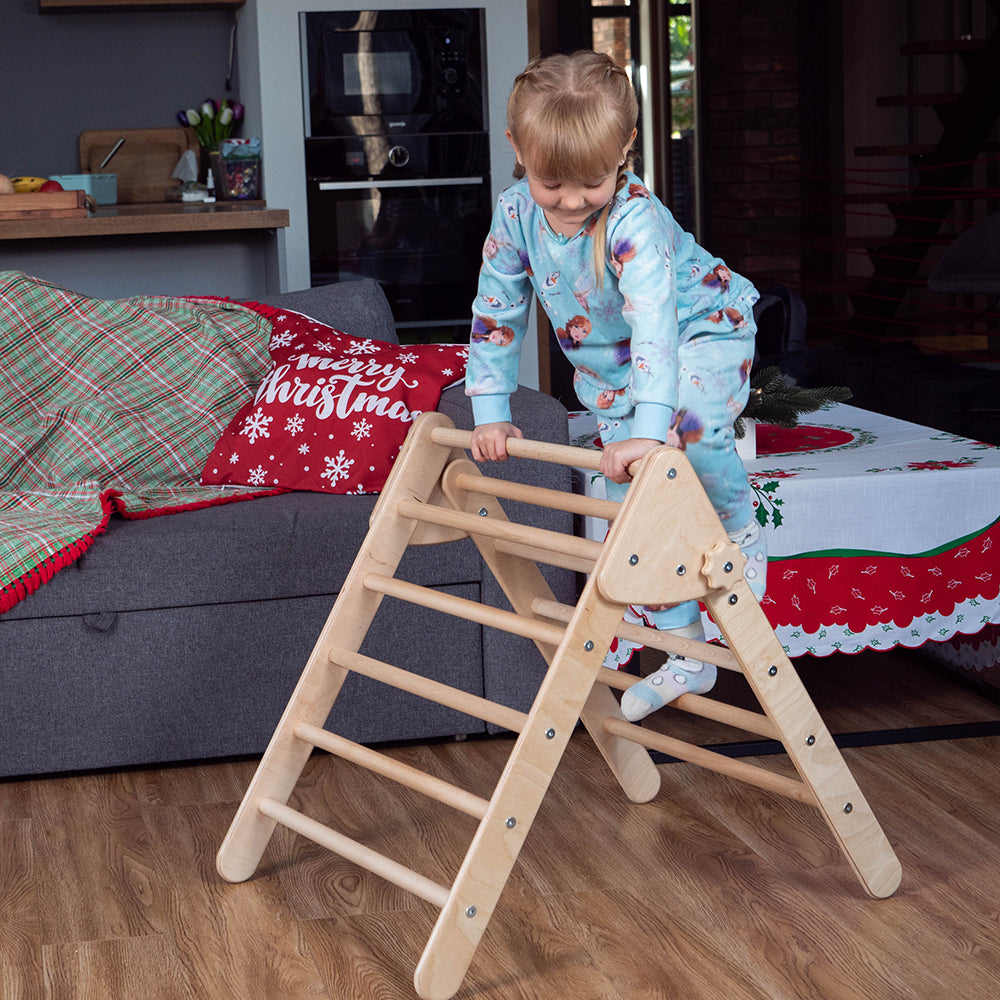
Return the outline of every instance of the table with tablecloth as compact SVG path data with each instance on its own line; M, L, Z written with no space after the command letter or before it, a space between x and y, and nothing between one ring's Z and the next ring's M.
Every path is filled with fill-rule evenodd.
M1000 620L1000 448L846 405L838 405L804 416L797 427L789 430L762 424L756 426L756 458L745 460L758 519L769 533L768 589L761 605L790 656L816 655L948 642L983 633L975 647L983 668L996 643ZM596 418L591 412L570 413L571 444L599 448ZM580 490L591 495L604 496L601 475L577 469ZM584 530L592 537L603 537L604 525L589 520ZM706 614L708 636L719 636Z

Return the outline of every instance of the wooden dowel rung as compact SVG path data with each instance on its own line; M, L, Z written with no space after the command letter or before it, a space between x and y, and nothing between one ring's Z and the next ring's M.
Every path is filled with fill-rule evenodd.
M674 708L737 728L769 739L780 740L780 734L772 722L763 714L742 709L704 696L692 694L685 694L669 703L667 707ZM624 691L640 680L635 676L624 672L601 667L599 671L598 680L610 687Z
M621 506L619 502L523 484L467 473L459 473L454 481L458 488L471 492L487 494L501 498L603 519L611 521L620 513Z
M325 848L440 908L444 907L449 897L449 889L397 862L273 799L265 797L259 801L258 809L264 815Z
M377 751L305 722L299 722L295 727L295 735L301 740L385 777L446 805L481 820L485 814L489 804L488 800L484 799L403 762L397 761Z
M720 773L760 788L809 805L817 806L817 801L808 786L802 781L790 778L672 737L609 716L604 719L603 728L609 733L715 772Z
M558 645L564 634L564 628L546 622L498 609L439 591L379 574L369 573L364 576L363 583L366 589L400 599L528 638L537 642Z
M329 652L330 660L340 666L385 684L395 687L514 732L522 732L527 720L527 714L459 689L352 651L335 648Z
M616 636L665 652L683 655L727 669L743 673L742 668L734 653L725 647L686 638L669 632L623 622L616 628ZM556 602L538 598L532 601L531 608L535 615L568 624L576 608Z
M508 437L506 443L508 454L517 458L526 458L598 471L600 467L601 452L588 449L518 438ZM455 428L437 427L431 431L431 440L436 444L465 449L471 449L471 432Z
M396 506L400 516L453 528L457 528L472 535L479 535L528 544L543 550L559 552L596 561L602 550L602 543L567 534L515 523L504 519L492 519L463 511L459 511L413 500L400 500Z
M593 571L595 564L593 560L554 552L550 550L541 550L535 547L505 540L499 539L494 542L497 551L503 553L585 574L589 574Z

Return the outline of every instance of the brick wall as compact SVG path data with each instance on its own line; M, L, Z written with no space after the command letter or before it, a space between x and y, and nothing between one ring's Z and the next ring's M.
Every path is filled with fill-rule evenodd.
M703 119L701 176L703 213L701 237L704 246L762 287L778 282L798 285L802 266L801 236L802 184L799 175L802 147L799 0L698 0L699 81Z

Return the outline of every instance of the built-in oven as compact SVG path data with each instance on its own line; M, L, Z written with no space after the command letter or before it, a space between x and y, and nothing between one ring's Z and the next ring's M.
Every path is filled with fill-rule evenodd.
M375 278L385 291L403 340L452 340L468 336L470 311L482 258L482 246L490 221L489 149L486 133L467 135L353 136L312 142L307 145L308 209L313 286L362 277Z
M305 138L310 255L313 286L367 276L376 279L385 291L403 341L464 339L468 334L470 312L492 209L484 79L484 11L479 8L402 11L348 11L300 14L304 95L306 107Z

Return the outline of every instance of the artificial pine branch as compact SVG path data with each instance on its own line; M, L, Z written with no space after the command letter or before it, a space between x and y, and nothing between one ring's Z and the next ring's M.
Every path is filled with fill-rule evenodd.
M733 426L738 439L745 435L745 418L786 428L795 428L800 415L828 408L838 402L844 402L854 395L848 387L834 386L808 388L789 383L778 367L769 366L751 374L751 387L748 402Z

